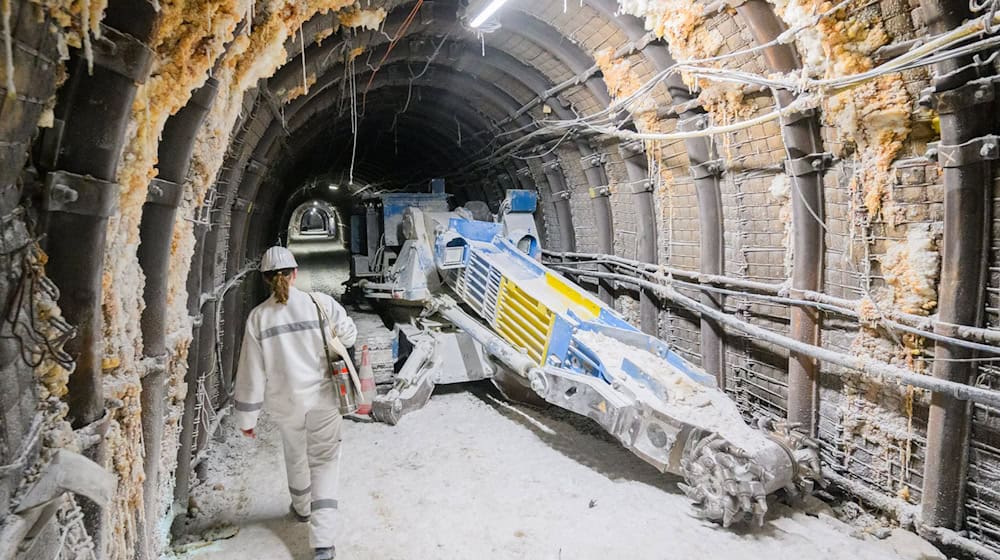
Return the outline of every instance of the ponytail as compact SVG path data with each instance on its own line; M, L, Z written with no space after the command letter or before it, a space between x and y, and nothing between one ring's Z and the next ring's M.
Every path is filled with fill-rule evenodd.
M287 303L289 296L292 269L283 269L265 273L265 278L277 302L283 304Z

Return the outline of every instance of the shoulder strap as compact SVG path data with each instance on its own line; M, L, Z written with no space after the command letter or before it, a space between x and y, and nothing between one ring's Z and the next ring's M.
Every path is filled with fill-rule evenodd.
M327 339L327 327L328 319L325 311L317 301L313 294L309 293L308 295L316 307L319 316L320 328L323 339L324 349L328 363L332 364L330 349L330 345L344 361L347 366L352 381L360 395L361 387L360 379L353 363L346 348L337 336L333 336L331 341Z
M327 368L332 367L332 362L329 348L329 344L326 333L327 329L326 327L325 314L313 295L309 292L309 296L317 310L320 325L320 329L325 353L327 361Z

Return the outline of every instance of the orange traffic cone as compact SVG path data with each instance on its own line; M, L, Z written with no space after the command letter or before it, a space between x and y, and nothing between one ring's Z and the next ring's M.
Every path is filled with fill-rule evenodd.
M362 415L366 415L371 413L372 403L375 393L375 383L373 369L371 365L368 345L362 346L360 369L358 369L358 376L362 393L360 401L358 404L357 414Z

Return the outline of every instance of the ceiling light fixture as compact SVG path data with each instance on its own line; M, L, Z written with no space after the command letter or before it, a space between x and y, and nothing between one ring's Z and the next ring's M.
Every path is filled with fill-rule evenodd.
M492 0L482 11L479 15L474 18L470 23L470 27L475 28L479 27L498 10L501 6L507 2L507 0Z

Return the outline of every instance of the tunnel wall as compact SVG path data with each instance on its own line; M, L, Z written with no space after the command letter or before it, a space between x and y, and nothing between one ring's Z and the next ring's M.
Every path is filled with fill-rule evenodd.
M309 120L344 126L333 102L318 94L331 67L368 77L355 61L388 45L376 29L399 29L413 4L390 1L374 10L351 9L349 1L272 2L247 25L248 2L165 3L147 43L154 56L147 78L137 84L117 168L118 210L108 221L103 263L101 375L109 414L100 462L119 477L117 490L103 521L86 527L97 538L100 524L115 529L96 544L108 558L157 557L172 516L186 512L187 488L174 489L179 440L189 444L178 470L189 471L226 408L243 319L260 297L260 286L242 281L255 256L273 241L283 197L300 185L290 183ZM802 120L812 122L829 157L819 160L821 206L810 209L822 223L819 292L864 303L861 321L824 313L816 335L825 347L931 374L935 344L922 336L891 333L876 324L884 308L926 317L937 312L945 221L945 171L924 153L939 136L935 113L919 100L933 77L929 69L919 68L883 76L846 92L812 101ZM574 79L581 64L596 64L605 94L584 78L525 110L522 122L539 122L561 111L592 114L636 91L669 62L741 52L762 42L749 9L773 10L786 26L804 25L793 46L805 76L831 79L867 70L887 59L886 49L929 34L923 4L894 0L852 4L815 23L807 15L830 8L796 0L706 11L700 3L665 0L654 2L591 2L565 13L561 3L514 3L513 15L542 23L580 51L562 52L526 27L486 35L482 43L542 73L545 88ZM550 145L448 183L466 197L498 203L497 177L538 189L546 249L599 254L604 232L597 229L595 187L606 187L613 223L613 254L692 272L704 270L698 189L687 143L644 140L638 156L624 149L625 140L605 136L583 140L601 156L607 185L596 185L584 159L589 148L573 141ZM825 462L858 487L907 504L922 504L930 397L922 391L871 380L829 364L820 364L816 428ZM775 120L709 138L722 166L713 173L721 194L723 273L734 278L780 285L795 277L795 221L800 175L790 176L782 122ZM44 257L21 258L44 228L29 200L41 179L20 175L36 125L50 127L56 90L65 78L60 52L85 53L103 16L103 6L91 2L87 21L60 8L14 2L14 33L20 42L12 66L2 68L22 95L1 105L4 154L4 241L21 251L4 255L12 277L25 278L25 266L39 271ZM157 496L143 496L141 380L155 364L142 350L143 277L137 254L143 210L156 170L161 131L211 75L218 83L217 94L194 139L193 155L172 231L165 321L166 410ZM15 461L36 402L52 407L41 453L79 443L67 434L63 396L68 367L50 360L34 368L16 359L15 346L4 340L4 378L20 389L4 393L3 462ZM724 333L722 381L747 416L789 414L789 351L730 331ZM994 472L1000 467L994 410L978 405L973 409L966 494L956 528L969 531L969 538L999 551ZM694 313L621 283L613 285L613 305L630 320L652 330L695 363L703 363L703 323ZM680 75L713 126L764 116L777 108L771 90L716 81L687 72ZM485 88L468 94L484 106L454 118L493 132L519 128L504 117L539 94L528 75L483 63L473 79L494 84L510 99ZM642 100L624 106L638 133L677 132L679 89L660 83ZM792 306L737 294L725 297L720 309L751 324L794 336ZM774 71L768 53L742 53L707 65L763 75ZM453 8L429 1L410 31L432 37L454 16ZM432 87L390 64L372 80L377 89ZM1000 277L992 250L983 325L996 325ZM0 484L7 513L24 476L11 475ZM76 501L68 497L48 531L66 530ZM400 44L399 60L426 61L427 48ZM379 158L357 168L359 181L375 181ZM974 381L992 388L997 368L983 364ZM347 56L319 57L340 37ZM645 197L650 198L654 232L643 230ZM189 411L198 411L183 437L186 400ZM143 502L164 519L145 519ZM698 298L698 288L679 286L680 293ZM445 67L459 56L445 53L438 62ZM452 77L436 67L427 76ZM0 283L5 296L19 286ZM643 238L655 238L651 254Z

